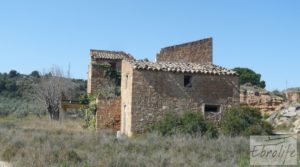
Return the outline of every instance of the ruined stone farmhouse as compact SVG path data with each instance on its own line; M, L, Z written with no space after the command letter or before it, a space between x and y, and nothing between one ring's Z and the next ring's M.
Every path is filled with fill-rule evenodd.
M120 131L124 134L130 136L136 133L141 133L152 124L163 117L166 112L175 112L179 113L190 111L201 112L206 119L211 119L218 122L223 112L228 106L239 104L239 79L237 74L233 71L213 64L213 55L212 38L211 38L163 48L157 55L156 62L140 61L135 60L132 56L123 52L116 52L96 50L91 50L91 63L89 67L88 92L92 93L97 91L97 89L101 89L101 77L103 77L101 69L97 68L96 62L105 63L109 64L121 72L121 96L103 102L99 101L99 105L96 116L97 116L96 126L98 129L110 127Z

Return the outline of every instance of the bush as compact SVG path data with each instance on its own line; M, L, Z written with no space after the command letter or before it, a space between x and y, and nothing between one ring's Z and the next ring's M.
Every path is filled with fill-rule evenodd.
M40 78L40 73L39 72L35 70L36 71L32 71L30 75L30 76L38 78Z
M0 118L2 116L6 116L10 114L10 111L4 106L0 106Z
M11 70L8 75L10 78L16 77L20 74L15 70Z
M81 95L80 102L82 104L88 104L88 108L86 108L84 109L84 113L86 113L85 118L85 127L86 127L91 130L95 130L96 116L97 108L96 97L94 96L89 96L83 95L82 97Z
M81 94L79 98L80 104L89 104L90 100L88 95L86 94L82 94L82 96Z
M11 143L13 144L7 145L7 146L1 155L1 158L6 161L10 161L18 152L23 146L24 148L24 144L20 141L16 141L16 142Z
M8 91L13 92L17 90L17 86L16 81L12 80L9 80L6 84L5 86Z
M243 106L239 107L234 107L230 109L224 114L221 122L221 126L222 130L225 135L236 136L241 135L245 136L254 135L265 135L272 134L272 126L266 122L262 120L262 118L261 114L259 110L251 107L246 106Z
M206 135L210 137L214 138L218 136L218 132L217 130L211 122L204 120L204 119L201 113L197 112L186 112L182 115L179 115L172 112L168 112L170 113L166 113L162 120L155 123L151 129L152 131L156 131L164 136L168 135L181 134L198 135L198 134L202 135Z
M6 84L4 80L0 79L0 93L1 91L6 89L5 84Z
M248 128L246 130L244 134L246 135L244 136L257 135L268 135L272 134L272 125L264 121L261 121L257 123L252 125Z

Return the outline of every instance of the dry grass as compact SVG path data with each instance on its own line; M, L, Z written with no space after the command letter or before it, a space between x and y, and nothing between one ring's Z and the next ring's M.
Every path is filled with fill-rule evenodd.
M7 119L0 119L0 159L11 162L14 166L31 167L58 166L65 167L69 166L88 167L100 166L125 167L138 166L136 167L170 166L174 167L191 166L209 166L213 167L234 166L249 166L248 154L249 148L249 140L242 137L231 138L222 136L217 139L208 139L204 137L194 137L182 135L167 137L163 137L152 133L139 136L129 139L116 139L114 134L108 131L100 132L102 133L90 132L82 129L80 121L67 121L63 127L58 123L54 123L44 118L39 120L35 118L27 118L22 120L18 120L6 118Z

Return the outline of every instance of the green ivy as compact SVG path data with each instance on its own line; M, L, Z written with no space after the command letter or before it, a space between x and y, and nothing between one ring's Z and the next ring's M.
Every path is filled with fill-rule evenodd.
M83 95L80 98L80 103L83 104L88 104L88 108L83 109L85 113L85 127L86 127L91 130L95 130L96 115L97 107L96 98L95 96Z
M120 91L118 90L120 90L121 82L121 73L118 71L112 68L110 64L106 63L98 63L93 65L95 66L95 67L100 69L105 72L104 73L105 78L110 80L113 81L116 86L115 93L116 95L120 95Z

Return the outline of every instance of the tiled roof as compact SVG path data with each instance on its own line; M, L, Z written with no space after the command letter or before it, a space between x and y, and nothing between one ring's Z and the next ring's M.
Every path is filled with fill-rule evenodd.
M131 60L135 59L131 55L121 51L111 51L101 50L97 50L91 49L90 52L91 57L97 59L97 58L102 59L111 59L118 60L127 59Z
M190 63L170 62L161 62L153 63L155 62L137 61L129 61L130 64L132 64L134 69L141 70L160 71L172 72L191 73L211 74L212 75L238 75L235 71L219 66L211 64L202 64Z

